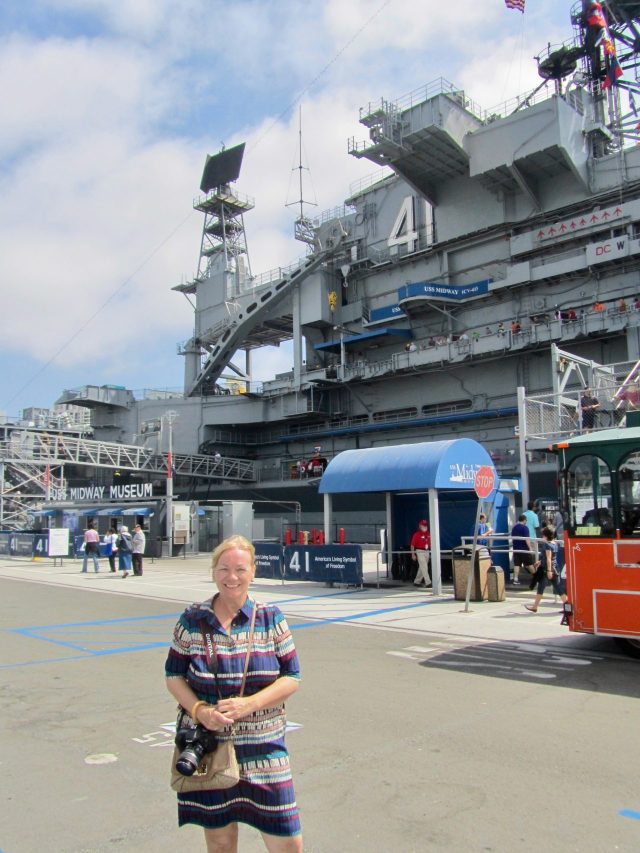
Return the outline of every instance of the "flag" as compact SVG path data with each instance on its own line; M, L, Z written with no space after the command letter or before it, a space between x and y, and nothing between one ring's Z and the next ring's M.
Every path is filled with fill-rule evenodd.
M173 465L172 454L170 451L167 456L167 479L173 479Z
M44 480L44 484L46 489L48 490L50 485L50 466L51 465L47 464L45 469Z
M525 0L505 0L505 4L508 9L513 9L518 10L524 14L525 8Z
M638 111L633 94L630 90L629 93L629 106L635 117L638 117Z

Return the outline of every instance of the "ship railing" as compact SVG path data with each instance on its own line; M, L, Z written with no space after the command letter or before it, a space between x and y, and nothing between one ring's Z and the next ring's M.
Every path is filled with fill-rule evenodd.
M618 427L624 424L627 411L636 409L640 402L640 393L624 395L624 378L628 373L631 363L626 362L619 365L620 373L611 374L607 372L596 375L591 395L598 400L599 407L596 411L593 426L588 422L584 425L580 405L580 399L584 393L583 389L566 390L560 393L529 396L524 398L524 427L526 440L557 440L591 431L595 429L605 429ZM606 366L608 371L613 366Z
M465 96L464 91L443 77L439 77L391 101L382 100L375 102L370 102L364 107L360 108L360 120L379 114L390 115L399 113L412 108L442 94L452 96L469 112L482 120L484 112L473 100Z
M312 220L314 227L318 227L327 222L337 219L341 220L354 214L354 204L344 204L326 210L322 212Z
M378 183L390 177L394 177L395 173L386 167L383 167L375 172L364 176L358 180L352 182L349 186L349 196L354 197L360 194L365 190Z
M242 207L251 208L255 207L255 198L252 197L238 191L234 188L227 187L226 189L220 188L216 188L203 195L197 196L193 199L193 205L194 209L213 201L222 200L231 203L238 202Z
M251 290L256 290L272 283L283 279L300 269L308 262L310 256L304 256L286 266L275 267L248 280Z

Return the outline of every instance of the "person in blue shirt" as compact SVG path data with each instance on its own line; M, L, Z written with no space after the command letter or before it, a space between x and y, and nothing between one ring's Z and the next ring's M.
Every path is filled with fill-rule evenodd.
M519 516L518 521L511 530L513 558L513 585L520 585L519 574L521 566L528 567L532 565L534 561L531 544L529 527L526 523L526 517L524 513Z
M478 536L476 545L486 547L490 554L490 539L488 538L493 532L493 528L488 524L486 514L480 513L477 531ZM470 534L474 534L473 528Z
M539 539L539 534L540 522L537 514L534 509L534 501L529 501L527 506L528 508L524 513L526 521L525 522L529 530L529 539ZM534 543L533 551L537 556L538 550L538 543Z

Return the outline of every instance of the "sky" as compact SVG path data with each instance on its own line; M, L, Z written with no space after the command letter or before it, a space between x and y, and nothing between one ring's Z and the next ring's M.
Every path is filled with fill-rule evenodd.
M15 417L27 406L52 406L64 389L115 383L135 390L183 387L183 362L176 349L192 335L193 310L185 296L170 289L195 275L203 216L193 209L206 156L243 141L247 146L237 189L255 199L255 209L244 217L252 271L255 275L302 257L306 247L292 238L296 209L285 205L297 200L298 124L302 112L304 198L317 204L305 211L312 217L345 201L352 183L376 170L373 164L347 155L347 138L367 139L367 129L358 123L359 108L382 98L392 101L442 76L486 110L534 88L540 83L533 58L547 46L572 38L568 2L527 0L525 14L506 8L503 0L459 0L449 4L428 0L35 0L4 0L0 6L0 95L3 121L0 142L0 412ZM291 367L290 349L286 345L261 352L255 379L263 380Z

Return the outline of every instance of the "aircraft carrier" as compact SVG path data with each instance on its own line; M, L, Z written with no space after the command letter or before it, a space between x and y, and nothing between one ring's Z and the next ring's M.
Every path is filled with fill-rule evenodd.
M254 275L245 240L255 202L237 189L245 146L239 145L207 158L195 207L203 221L196 276L172 288L194 306L193 334L178 347L185 364L183 393L137 395L123 387L98 385L65 391L58 402L90 408L94 442L140 448L149 457L171 450L175 490L184 500L242 499L294 505L312 521L323 509L317 486L326 462L343 450L469 436L487 448L502 478L523 477L524 497L555 493L555 467L544 451L551 435L581 430L579 396L589 386L601 401L601 417L615 423L625 414L620 389L635 389L635 367L640 358L640 120L636 110L640 2L578 3L570 11L571 36L564 44L547 47L537 59L541 86L511 103L487 111L442 77L399 98L371 100L359 109L362 138L348 140L347 155L372 162L373 175L351 186L343 204L311 220L301 211L294 228L307 253L297 264ZM264 382L253 381L253 367L263 345L291 344L291 369ZM362 522L384 516L382 498L359 499L335 508Z

